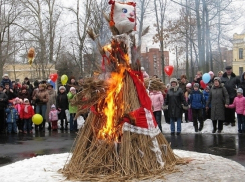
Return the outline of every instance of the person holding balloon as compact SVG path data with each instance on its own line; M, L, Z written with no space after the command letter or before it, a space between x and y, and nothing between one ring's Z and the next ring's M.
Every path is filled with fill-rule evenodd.
M49 95L46 89L46 84L40 83L37 91L36 91L34 96L33 97L34 102L35 100L36 108L36 113L41 115L43 117L43 121L42 124L38 125L35 124L35 131L45 131L45 124L46 120L45 115L46 115L47 103L49 100Z
M20 114L20 118L22 119L24 123L23 132L24 134L29 133L31 134L32 132L32 118L35 113L34 114L34 110L33 108L30 104L29 100L26 98L25 97L23 104L21 106Z

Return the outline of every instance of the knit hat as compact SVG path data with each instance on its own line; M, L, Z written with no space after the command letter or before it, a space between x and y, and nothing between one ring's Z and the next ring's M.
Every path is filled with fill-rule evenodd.
M219 81L220 84L221 82L221 81L220 77L216 77L213 79Z
M61 86L60 85L59 90L63 90L61 89L65 90L67 89L63 86Z
M191 82L190 84L189 82L187 85L186 83L186 88L191 88L192 86Z
M209 75L213 75L215 74L211 71L209 71Z
M141 71L145 71L144 67L141 67Z
M170 85L173 81L174 82L178 83L178 80L175 78L171 78L170 81Z
M199 89L199 84L198 83L194 83L193 87L198 87Z
M56 108L56 107L53 103L51 107L52 108Z
M53 89L53 85L49 83L48 82L47 87L52 87Z
M8 74L4 74L3 77L9 77L9 75Z
M28 102L30 101L26 98L24 98L24 102Z
M72 88L71 86L70 91L75 90L76 90L73 86Z
M237 93L243 93L243 89L242 88L238 88L237 91Z

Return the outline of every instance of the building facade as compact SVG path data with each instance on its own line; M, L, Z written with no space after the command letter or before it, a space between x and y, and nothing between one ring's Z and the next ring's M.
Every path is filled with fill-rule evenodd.
M35 65L23 64L5 64L3 70L4 70L4 74L8 74L10 79L13 81L13 80L23 82L25 77L28 77L30 81L39 80L41 79L41 68L39 67L35 67ZM50 75L51 74L57 73L57 71L55 68L55 65L51 64L48 64L44 70L45 70L45 75L48 80Z
M233 65L233 71L237 76L242 74L245 70L245 56L244 52L245 48L245 33L241 34L236 34L236 32L233 36L233 41L232 39L233 47L233 62L232 67Z
M162 66L161 51L157 48L150 48L149 51L147 49L145 53L141 53L141 66L143 66L148 74L150 75L148 76L158 75L156 76L162 77L162 73L163 71ZM164 66L168 66L169 64L169 53L168 51L164 51Z

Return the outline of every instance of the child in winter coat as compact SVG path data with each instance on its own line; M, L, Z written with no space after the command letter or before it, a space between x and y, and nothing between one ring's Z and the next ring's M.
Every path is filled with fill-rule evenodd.
M51 109L49 113L49 122L51 122L51 126L53 131L57 131L58 127L58 123L57 125L58 120L58 116L59 112L56 108L54 104L51 106Z
M203 94L199 89L199 85L198 83L194 83L193 90L190 95L189 98L189 103L190 107L192 110L193 121L193 125L195 130L195 132L201 131L203 128L203 109L205 105L205 100ZM200 125L198 129L198 126L197 120L198 118Z
M13 104L11 103L10 103L8 108L5 111L7 115L7 127L8 125L7 130L10 135L12 132L17 133L17 126L16 122L18 118L18 113L16 109L15 109Z
M162 133L161 117L162 119L162 109L161 109L163 105L164 101L163 99L163 95L162 92L153 90L153 91L150 92L149 96L151 100L152 104L152 108L154 116L159 128L161 131Z
M22 100L17 97L14 99L14 103L13 101L15 109L18 111L18 115L20 116L22 102ZM23 132L23 128L24 124L22 119L19 118L21 117L19 117L17 121L17 124L19 133L22 133Z
M29 100L26 98L25 97L23 105L21 107L20 118L23 119L24 125L24 132L22 132L26 134L28 131L28 133L32 133L32 120L31 120L33 115L35 114L34 111L33 107L30 104Z
M203 110L204 122L206 119L210 119L211 117L211 103L210 103L207 110L206 108ZM205 100L205 104L208 100L210 88L208 85L204 90L203 93Z
M237 98L236 96L233 102L233 104L229 105L228 104L228 108L236 108L237 117L238 123L238 132L241 133L245 133L245 115L244 117L245 113L245 97L243 96L243 92L242 88L238 88L237 91Z

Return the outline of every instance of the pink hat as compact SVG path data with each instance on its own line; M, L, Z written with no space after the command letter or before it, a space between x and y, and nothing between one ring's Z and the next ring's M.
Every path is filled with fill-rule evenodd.
M191 85L193 84L190 83L186 84L187 89L188 88L191 88L193 86Z
M71 86L70 91L75 90L76 90L73 86L72 88Z
M210 76L211 75L213 75L215 74L211 71L209 71Z

